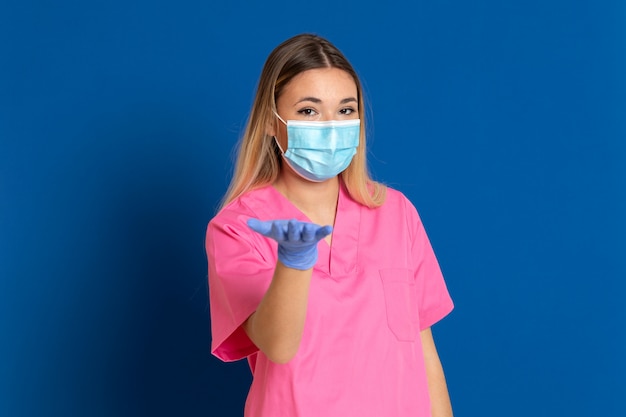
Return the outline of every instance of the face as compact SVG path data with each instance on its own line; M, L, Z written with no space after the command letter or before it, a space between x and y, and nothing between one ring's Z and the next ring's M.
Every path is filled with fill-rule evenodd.
M308 70L297 75L285 86L276 104L278 113L283 120L302 120L319 121L359 119L359 112L356 85L351 75L344 71L336 68L323 68ZM287 132L285 124L276 117L274 124L268 128L268 134L276 137L283 150L287 151Z

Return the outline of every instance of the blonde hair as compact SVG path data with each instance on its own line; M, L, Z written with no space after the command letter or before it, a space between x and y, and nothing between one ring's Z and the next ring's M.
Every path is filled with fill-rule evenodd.
M278 177L281 167L281 154L273 138L266 133L268 127L273 121L277 101L286 85L297 75L307 70L319 68L339 68L352 76L357 88L359 112L361 122L360 143L350 165L340 175L350 196L357 202L371 208L378 207L384 203L386 192L385 186L371 179L367 168L365 130L365 109L361 83L354 69L342 53L326 39L313 34L301 34L286 40L273 50L266 61L261 74L252 108L244 134L240 141L234 173L229 187L222 201L221 208L249 190L272 184Z

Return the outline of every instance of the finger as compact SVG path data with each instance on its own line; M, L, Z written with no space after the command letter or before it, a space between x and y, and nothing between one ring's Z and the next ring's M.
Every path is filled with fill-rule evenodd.
M309 223L304 223L302 229L302 234L301 238L303 242L313 242L316 240L316 236L315 236L317 228L320 227L315 224Z
M288 240L291 242L295 242L301 240L302 224L296 220L294 219L293 219L288 222Z
M247 224L252 230L265 236L269 236L272 226L271 222L267 222L261 221L255 218L252 218L248 219Z
M278 242L282 242L286 240L287 236L287 225L282 222L278 221L273 221L271 225L271 229L270 236Z
M323 239L331 233L333 229L333 227L329 225L325 226L323 226L318 229L315 234L316 238L319 240Z

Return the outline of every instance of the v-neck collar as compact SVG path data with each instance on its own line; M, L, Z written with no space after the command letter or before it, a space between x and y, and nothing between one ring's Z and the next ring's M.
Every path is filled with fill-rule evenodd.
M340 182L339 192L331 246L323 240L318 244L318 260L314 268L334 279L339 279L343 276L352 273L356 270L359 238L359 229L362 206L351 198L342 182ZM281 219L294 219L306 222L312 222L309 218L271 184L266 189L266 198L261 198L255 208L262 220Z

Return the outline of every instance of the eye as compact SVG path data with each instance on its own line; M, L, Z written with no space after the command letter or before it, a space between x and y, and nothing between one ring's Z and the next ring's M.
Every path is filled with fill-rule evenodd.
M310 108L304 108L300 110L299 109L298 113L304 116L310 117L313 116L317 115L317 113L314 109Z
M349 107L350 108L345 108L340 110L340 114L345 115L345 116L350 115L356 112L357 111L353 108Z

